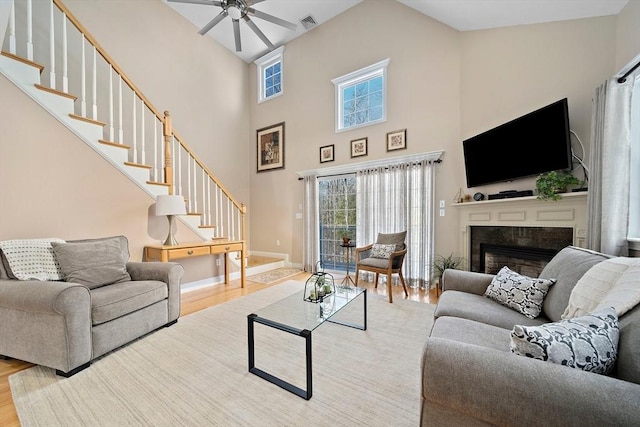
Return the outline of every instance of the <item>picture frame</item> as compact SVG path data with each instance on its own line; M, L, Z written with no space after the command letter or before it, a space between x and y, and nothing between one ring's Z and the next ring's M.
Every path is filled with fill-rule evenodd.
M320 147L320 163L324 163L333 161L335 160L334 149L334 144L330 145Z
M285 165L285 122L281 122L258 130L256 131L257 153L257 172L270 171L280 169L284 169Z
M368 153L368 137L356 139L351 141L351 158L366 156Z
M387 133L387 152L392 151L403 149L407 149L407 144L406 129L403 129Z

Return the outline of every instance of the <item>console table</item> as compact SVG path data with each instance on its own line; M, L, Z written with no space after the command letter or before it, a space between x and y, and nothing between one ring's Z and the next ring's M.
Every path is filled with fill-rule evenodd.
M240 258L241 288L245 287L245 267L244 263L245 257L244 242L240 241L208 241L206 242L196 242L173 245L153 245L145 246L144 251L144 256L146 261L150 261L169 262L174 260L206 255L215 255L224 254L224 264L225 284L229 284L229 252L240 252Z

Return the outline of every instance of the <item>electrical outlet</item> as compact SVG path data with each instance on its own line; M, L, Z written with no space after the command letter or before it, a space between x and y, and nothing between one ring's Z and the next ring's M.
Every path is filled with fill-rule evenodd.
M444 217L445 215L445 210L444 208L440 208L439 212L441 217Z
M276 240L276 246L280 246L280 240Z
M221 259L217 258L219 259L216 259L216 266L221 266Z

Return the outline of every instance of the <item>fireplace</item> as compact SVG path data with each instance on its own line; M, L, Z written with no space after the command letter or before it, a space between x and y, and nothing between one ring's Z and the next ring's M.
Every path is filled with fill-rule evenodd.
M512 270L531 277L537 277L551 258L560 250L573 242L573 229L561 227L533 227L477 226L471 228L471 270L492 274L496 273L505 265Z

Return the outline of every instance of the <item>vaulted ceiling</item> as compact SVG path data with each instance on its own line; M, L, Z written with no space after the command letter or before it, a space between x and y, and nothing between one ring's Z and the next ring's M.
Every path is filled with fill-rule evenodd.
M397 1L460 31L465 31L611 15L617 15L630 0L224 0L220 1L206 0L193 0L196 4L174 2L187 0L173 0L167 4L195 25L194 31L199 31L223 11L221 5L227 2L245 1L248 7L257 11L256 16L249 15L252 22L276 48L337 16L362 1ZM243 50L237 53L232 16L225 16L204 35L213 38L246 62L250 62L269 52L269 48L242 18L238 25ZM260 18L262 12L296 24L296 29L292 30Z

